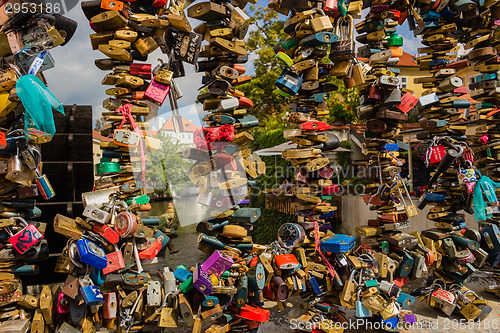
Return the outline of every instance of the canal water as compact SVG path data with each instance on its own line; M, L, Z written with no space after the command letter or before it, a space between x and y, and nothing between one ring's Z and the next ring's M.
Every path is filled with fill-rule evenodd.
M179 265L184 265L187 267L193 267L197 264L202 262L207 258L207 254L197 249L197 240L198 234L196 231L196 226L203 218L204 212L200 209L199 205L193 205L193 202L196 202L196 196L188 196L175 199L175 209L182 214L183 219L192 221L192 224L184 227L178 227L177 232L178 236L170 240L179 251L171 255L167 249L163 257L159 258L159 262L160 266L168 266L173 269ZM168 207L168 204L173 201L157 201L151 202L152 210L146 215L153 216L158 216L164 214ZM153 267L148 267L148 272Z

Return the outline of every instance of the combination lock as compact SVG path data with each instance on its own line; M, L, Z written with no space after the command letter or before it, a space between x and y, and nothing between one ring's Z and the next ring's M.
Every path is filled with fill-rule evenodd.
M305 236L305 232L302 226L292 223L285 223L279 228L278 233L278 239L280 243L284 246L288 248L292 248L300 246L304 243Z

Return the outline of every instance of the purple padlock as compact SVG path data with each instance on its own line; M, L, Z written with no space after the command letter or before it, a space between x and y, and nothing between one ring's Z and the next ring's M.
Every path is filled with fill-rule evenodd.
M405 320L405 323L410 324L412 324L416 323L416 316L412 314L409 314L404 316Z
M199 266L198 265L193 273L193 284L196 289L200 291L203 295L207 296L211 294L213 290L212 286L212 282L210 276Z
M218 278L227 270L229 269L234 262L232 258L226 254L216 250L206 261L201 264L201 268L209 275L213 274Z

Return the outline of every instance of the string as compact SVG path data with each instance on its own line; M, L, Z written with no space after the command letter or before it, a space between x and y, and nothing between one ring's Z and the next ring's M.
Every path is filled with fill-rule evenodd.
M314 223L314 227L315 247L316 251L319 253L326 267L330 274L332 279L336 276L336 274L335 270L324 254L322 252L320 248L319 229L319 225L317 220L309 216L308 218L312 220Z
M130 108L133 106L130 104L125 104L116 110L116 112L121 112L123 116L122 121L118 129L122 128L128 118L131 125L135 132L139 135L139 139L141 156L141 170L142 180L144 184L146 183L145 174L145 168L146 170L145 161L145 156L142 136L142 132L139 129L131 113Z

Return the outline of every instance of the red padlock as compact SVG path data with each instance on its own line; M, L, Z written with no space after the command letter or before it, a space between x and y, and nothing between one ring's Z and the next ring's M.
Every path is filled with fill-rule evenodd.
M340 16L340 13L338 7L338 1L336 0L326 0L323 9L326 15L336 18Z
M328 186L323 187L323 195L327 195L339 192L339 188L337 184L333 184Z
M120 241L120 236L111 228L108 225L99 223L95 223L93 227L93 231L97 233L103 237L111 244L116 244Z
M382 98L382 92L379 88L375 86L371 86L368 93L368 98L376 100L381 100Z
M318 121L310 121L303 123L299 124L299 129L306 130L320 131L324 131L330 129L330 124L329 126L326 122Z
M107 292L109 293L104 293L103 295L105 302L103 305L103 318L108 319L112 319L116 318L118 305L116 294L115 292Z
M293 269L299 267L299 263L295 255L291 254L283 254L281 255L277 255L274 257L276 264L277 265L279 269Z
M137 219L135 215L131 212L123 211L116 216L114 229L119 236L126 238L133 236L137 228Z
M115 251L110 253L106 255L107 261L107 265L102 271L103 274L108 274L119 270L125 268L125 265L123 256L121 251L116 248L116 245L115 247Z
M438 164L442 159L445 156L446 152L445 147L442 145L437 145L439 146L434 146L430 148L430 152L429 161L430 164Z
M145 260L151 260L157 256L162 247L162 243L161 240L156 240L154 244L150 247L144 250L139 252L139 258Z
M406 113L410 111L417 103L418 102L418 98L412 94L408 92L403 95L401 99L401 103L395 106L404 113Z
M248 305L244 305L241 309L240 315L236 315L239 317L248 320L260 322L265 322L269 321L270 311L265 309L261 309L261 308Z
M166 3L168 1L164 0L154 0L154 2L152 4L153 7L158 8L163 7Z
M247 108L252 108L254 104L253 103L249 98L245 97L240 97L239 100L239 106Z
M131 63L130 66L130 74L133 75L151 75L152 69L152 68L151 64L133 63Z
M14 236L8 227L6 230L10 236L9 241L13 246L19 254L23 254L32 247L43 238L43 234L32 224L28 224L23 218L17 217L13 217L12 219L20 221L25 227L20 231L16 234Z
M0 149L5 149L7 146L7 144L5 132L0 132Z

